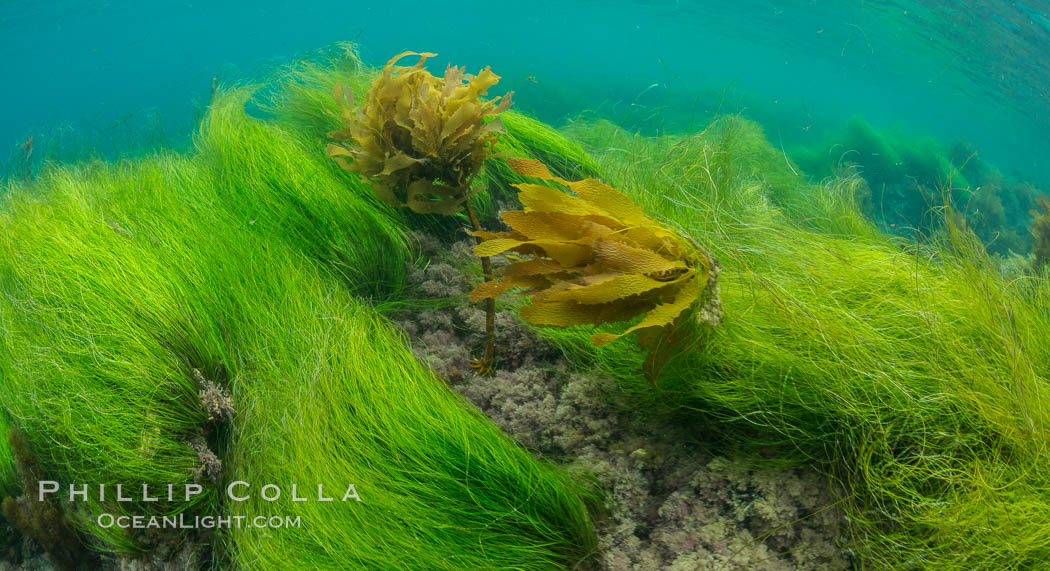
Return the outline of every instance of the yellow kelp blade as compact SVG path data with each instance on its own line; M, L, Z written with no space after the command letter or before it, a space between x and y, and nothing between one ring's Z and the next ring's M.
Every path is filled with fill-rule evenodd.
M391 68L391 71L397 71L407 69L414 67L421 67L424 62L429 58L435 57L439 54L427 52L421 52L405 51L393 57L386 63L385 67ZM402 66L394 67L394 64L401 59L413 55L420 56L420 60L413 66Z
M567 182L560 178L553 176L546 165L541 161L534 159L512 157L506 160L507 165L518 174L524 176L529 176L546 180L555 180L559 182Z
M624 273L655 274L686 268L686 264L681 260L670 260L650 250L631 246L623 242L614 240L596 240L592 245L597 263L601 265L604 271L616 271Z
M424 214L455 214L480 187L470 184L483 173L485 160L495 153L494 147L502 130L498 121L482 121L485 117L496 115L510 105L509 94L500 101L482 101L479 96L500 79L487 68L475 77L465 74L461 68L450 67L442 79L430 74L423 65L434 53L405 51L391 58L371 86L360 108L353 110L353 93L341 85L333 88L333 96L341 109L342 127L328 135L339 143L327 147L328 155L347 171L361 173L373 183L384 185L382 200ZM398 65L399 60L417 55L419 60L410 66Z
M614 218L621 220L625 226L650 226L654 223L645 215L643 210L629 198L617 190L595 179L588 178L580 181L567 183L569 187L584 201L593 205L595 210Z
M576 197L554 188L536 184L516 184L512 186L519 189L519 200L525 208L525 212L550 212L583 216L590 215L603 215L594 206Z
M575 243L552 240L518 240L507 238L496 238L482 243L474 248L474 253L481 257L490 257L510 250L517 251L523 248L540 248L552 259L563 266L573 266L588 259L591 255L591 249L584 245Z
M560 213L528 211L505 211L500 214L504 222L517 232L531 239L560 239L568 241L575 241L585 236L591 236L595 238L605 237L613 233L618 225L616 221L604 217L587 215L582 216Z
M582 201L591 205L587 210L621 220L626 225L650 225L654 223L645 215L643 210L628 197L616 189L593 178L589 178L578 181L567 181L551 174L547 166L537 159L511 158L506 160L509 167L518 174L557 182L565 185L575 192ZM522 197L522 202L528 209L525 199L544 205L543 210L555 210L541 200L535 201L530 197ZM542 198L550 198L549 194ZM542 192L537 190L536 194Z
M622 321L626 320L650 308L653 304L648 304L643 301L628 303L615 302L604 304L589 305L572 302L549 302L537 299L533 295L533 303L521 308L520 315L524 320L534 326L555 327L565 327L577 325L598 324Z
M544 275L562 272L566 272L571 270L554 261L541 258L521 261L509 264L502 269L503 275L507 277L517 277L529 275Z
M591 335L594 346L605 345L635 332L640 346L649 350L644 367L650 380L692 334L686 318L708 287L713 263L693 241L647 217L642 208L622 192L593 178L570 182L553 175L542 162L532 159L508 159L507 163L517 174L557 183L561 187L524 183L516 185L523 210L502 213L503 220L514 232L480 235L484 241L474 249L479 256L489 256L512 251L533 258L505 266L502 281L477 287L471 296L476 299L493 298L515 287L532 287L531 303L520 310L521 317L531 325L546 327L564 327L638 320L637 324L618 334L602 333Z
M495 298L510 289L516 287L540 288L548 286L552 283L546 276L522 276L521 277L507 278L497 281L489 281L480 283L469 295L472 302L477 302L486 299Z
M592 335L592 343L596 346L601 346L609 343L634 331L651 327L664 327L672 323L696 301L698 297L697 284L695 279L691 279L684 283L678 295L672 303L659 305L652 309L640 323L619 334L611 334L605 333Z
M659 281L642 275L632 274L606 274L609 279L599 280L593 285L571 287L567 290L550 296L548 301L570 301L585 304L599 304L613 302L617 300L652 292L658 289L681 285L676 282Z

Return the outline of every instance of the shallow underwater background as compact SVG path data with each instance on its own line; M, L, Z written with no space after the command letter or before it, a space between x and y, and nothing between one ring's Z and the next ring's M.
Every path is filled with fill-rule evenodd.
M811 144L855 113L881 128L899 124L948 142L958 138L969 141L989 160L1037 182L1050 182L1050 137L1050 4L1042 0L925 1L921 2L854 0L578 2L493 3L485 2L138 2L128 1L38 2L11 0L0 3L0 59L5 62L0 148L13 150L30 135L65 125L90 138L101 152L129 152L127 141L145 146L185 141L198 113L193 103L207 101L213 76L224 82L251 78L253 74L334 41L360 42L364 61L376 66L405 48L438 52L435 70L449 61L474 69L489 65L505 78L498 88L519 91L518 107L556 124L584 109L595 109L626 127L655 132L703 126L715 112L742 112L761 121L777 143Z

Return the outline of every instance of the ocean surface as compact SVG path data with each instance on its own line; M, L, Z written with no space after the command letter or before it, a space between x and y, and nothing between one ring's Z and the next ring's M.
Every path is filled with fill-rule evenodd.
M21 145L33 135L35 148L51 148L53 156L134 154L154 147L186 145L213 82L248 82L285 63L341 41L356 41L366 62L377 66L403 50L438 52L432 70L453 62L472 71L489 64L502 78L500 90L515 90L515 106L557 126L584 111L595 111L633 130L655 134L699 130L714 114L740 112L763 123L772 141L788 146L812 144L856 114L879 128L895 127L950 143L963 139L1009 174L1046 185L1050 175L1050 3L1042 0L887 1L857 0L710 1L680 0L501 3L487 2L286 2L52 1L0 0L0 61L4 61L0 144L9 169L19 161Z

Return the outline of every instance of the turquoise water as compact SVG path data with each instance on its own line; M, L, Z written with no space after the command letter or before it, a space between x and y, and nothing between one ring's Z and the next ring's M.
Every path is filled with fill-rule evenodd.
M675 132L703 126L714 112L741 112L762 122L773 140L789 147L816 143L826 130L838 128L855 114L880 127L900 126L916 134L933 135L948 145L960 139L970 142L984 157L1019 178L1050 182L1050 93L1050 4L1042 0L941 2L788 0L777 2L742 1L560 2L511 3L445 2L356 3L352 2L50 2L10 0L0 2L0 56L6 63L0 143L16 164L20 145L33 135L36 149L51 147L58 154L134 152L135 148L184 144L215 77L224 82L246 81L279 64L340 41L357 41L367 62L378 65L403 49L439 52L436 69L451 61L472 69L488 65L504 77L499 88L516 90L516 106L557 125L585 110L593 110L642 132Z

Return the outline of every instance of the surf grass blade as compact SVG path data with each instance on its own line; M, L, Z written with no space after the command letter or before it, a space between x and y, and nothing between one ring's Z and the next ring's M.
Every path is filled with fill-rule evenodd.
M667 415L761 457L777 463L794 461L815 464L829 474L852 526L850 547L866 565L881 568L1035 568L1050 556L1050 315L1046 311L1050 282L1044 276L1005 281L974 235L953 222L952 212L942 212L944 229L922 244L884 236L864 220L851 196L854 185L849 179L812 184L783 177L783 160L752 122L727 116L699 135L642 139L599 124L601 146L591 146L608 179L649 210L708 245L721 264L721 295L726 317L700 351L685 353L668 365L657 388L641 382L636 375L640 355L589 345L586 331L546 332L582 358L622 377L624 387L654 414ZM573 130L587 140L587 127L577 122Z
M323 155L311 153L279 126L243 114L244 91L218 96L192 155L161 154L131 161L52 167L30 186L13 185L0 202L0 394L5 412L22 432L49 476L60 482L160 488L193 483L201 459L191 440L204 432L210 449L222 462L222 474L191 502L119 502L88 498L70 517L104 549L128 554L153 547L144 535L94 524L98 514L300 516L301 530L220 531L217 564L251 568L330 568L344 566L452 569L506 567L542 569L575 565L593 552L595 541L586 506L595 498L575 477L533 459L418 363L396 333L365 303L400 288L405 249L398 221L340 184ZM231 425L209 426L194 371L229 388L236 413ZM293 483L305 494L308 481L341 498L348 484L357 484L362 503L290 502ZM222 484L251 479L253 500L231 503ZM270 482L284 488L280 514L257 494Z

